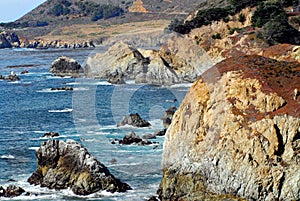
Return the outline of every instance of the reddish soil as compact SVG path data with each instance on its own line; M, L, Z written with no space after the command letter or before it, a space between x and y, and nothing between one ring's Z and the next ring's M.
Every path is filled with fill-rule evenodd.
M286 104L279 109L273 112L265 113L260 113L251 109L245 111L247 114L247 119L260 119L267 115L271 117L275 115L282 115L286 114L297 117L300 117L300 64L296 62L277 61L277 60L267 58L260 56L253 55L251 56L245 56L233 57L222 61L207 71L201 76L205 78L205 81L213 82L221 78L219 77L226 72L233 71L241 71L244 78L250 78L259 80L262 86L262 91L267 94L274 93L281 97L285 99ZM297 87L299 96L294 101L294 91ZM232 104L235 100L231 100Z

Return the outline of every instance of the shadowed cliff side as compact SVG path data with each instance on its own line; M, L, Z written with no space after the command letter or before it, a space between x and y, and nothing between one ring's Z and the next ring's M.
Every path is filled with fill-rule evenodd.
M258 56L242 56L227 59L219 63L204 73L193 85L179 108L175 114L172 122L166 134L163 156L163 178L158 193L162 201L177 200L239 200L243 199L252 200L300 200L300 170L299 166L300 154L300 99L299 95L300 77L300 65L296 63L282 62Z

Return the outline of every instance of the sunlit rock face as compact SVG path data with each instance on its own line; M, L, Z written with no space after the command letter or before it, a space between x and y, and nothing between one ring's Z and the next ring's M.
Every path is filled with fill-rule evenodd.
M252 200L300 200L300 168L299 164L300 158L300 75L300 65L296 63L283 62L258 56L241 56L227 59L219 63L204 73L192 86L173 118L172 123L167 131L164 144L163 161L163 178L158 192L161 200L237 200L241 199Z

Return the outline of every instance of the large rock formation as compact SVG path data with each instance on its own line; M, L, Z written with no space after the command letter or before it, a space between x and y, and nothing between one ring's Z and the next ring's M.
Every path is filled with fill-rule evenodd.
M90 154L83 146L72 140L62 141L54 140L50 140L42 143L40 148L36 152L38 167L28 180L29 183L52 189L63 189L70 188L75 194L82 195L87 195L101 190L105 190L111 192L124 192L127 190L131 189L129 185L120 181L121 180L115 178L104 165L97 161L95 157Z
M53 61L50 69L50 73L52 73L58 76L66 76L79 77L80 73L84 71L83 70L81 66L75 59L69 58L65 56L63 56L58 58L54 61Z
M300 158L300 99L299 95L300 85L300 64L296 63L281 62L258 56L242 56L232 58L222 61L206 72L195 82L175 114L171 125L167 131L164 144L163 161L163 178L158 193L162 201L179 200L239 200L243 198L249 200L300 200L300 168L299 164Z
M94 56L89 58L87 62L87 66L85 69L85 73L88 77L103 78L109 78L111 74L115 73L122 74L125 79L135 80L136 83L144 83L166 85L177 83L194 81L201 73L198 69L185 65L183 68L172 65L172 61L179 60L170 57L167 50L163 52L154 50L140 50L122 42L119 42L110 47L108 51L104 53L99 53ZM185 60L189 60L196 55L191 55L192 47L185 51L186 55L180 55L181 58L190 55ZM199 47L194 47L194 49L197 53L197 61L199 61L199 55L204 52L199 51ZM164 55L168 55L168 60L165 59ZM172 54L174 58L178 55ZM180 48L177 45L176 48Z

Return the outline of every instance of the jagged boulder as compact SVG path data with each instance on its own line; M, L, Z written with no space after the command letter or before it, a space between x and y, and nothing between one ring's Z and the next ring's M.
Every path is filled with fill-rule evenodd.
M131 114L124 116L121 122L116 125L118 126L131 125L137 127L149 127L151 124L147 121L141 118L139 114L137 113L135 114Z
M65 56L61 56L63 57L60 57L51 63L50 73L54 74L58 76L66 76L79 77L83 70L81 66L75 59L69 58Z
M113 176L106 167L93 156L80 144L72 140L67 140L66 142L57 140L51 140L42 143L36 153L38 168L28 179L29 184L39 185L53 189L65 189L70 188L75 194L82 195L87 195L101 190L105 190L113 193L116 192L124 192L131 189L129 185L120 181Z
M300 99L299 95L300 77L300 64L296 63L281 62L258 56L242 56L226 59L204 73L192 86L174 116L172 123L167 131L164 143L163 160L163 178L158 193L161 201L179 200L183 201L192 200L239 200L243 199L263 201L280 200L300 200L300 187L299 183L300 173L299 163L300 155Z

